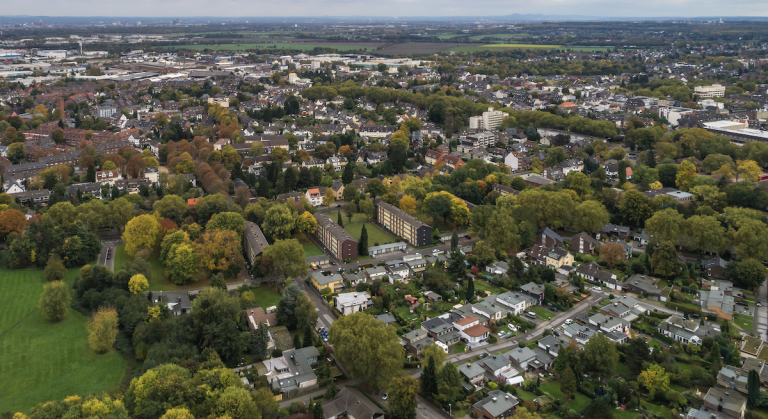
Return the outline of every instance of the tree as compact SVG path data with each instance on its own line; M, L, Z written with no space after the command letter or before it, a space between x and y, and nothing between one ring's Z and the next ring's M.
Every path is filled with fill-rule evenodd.
M239 213L233 212L220 212L222 213L215 214L206 225L206 231L220 230L231 231L235 232L239 239L242 235L244 230L245 222L244 218Z
M0 212L0 237L6 238L11 234L21 234L27 226L27 221L24 213L16 209L7 209Z
M722 358L720 346L717 342L713 342L712 347L710 350L710 358L711 366L710 370L719 372L722 367Z
M647 369L641 372L637 379L638 384L643 386L652 394L659 393L664 393L670 389L670 376L663 367L657 364L651 364Z
M353 216L357 211L357 207L354 202L351 202L344 205L344 211L348 218L349 222L351 222Z
M44 276L47 281L57 281L62 280L67 272L63 262L57 254L51 254L48 259L46 266L44 270Z
M332 400L339 392L340 391L335 383L335 381L331 381L326 390L324 397L325 400Z
M366 227L366 223L362 225L360 240L358 242L358 256L364 256L368 255L368 236Z
M635 337L637 338L630 339L626 345L624 345L624 354L625 352L624 362L629 368L633 375L638 375L642 370L643 362L651 362L651 356L648 343L641 337Z
M485 235L484 239L497 251L508 251L509 248L518 249L521 245L521 238L518 232L517 224L511 216L502 212L496 212L487 221L484 231Z
M313 337L312 326L307 322L304 327L303 332L303 336L302 347L308 347L313 346Z
M238 297L230 295L227 291L216 288L209 288L199 292L198 296L192 301L190 339L194 340L201 349L211 348L219 354L224 362L233 363L240 360L242 350L248 346L238 327L243 314Z
M452 252L456 250L458 246L459 242L458 232L455 228L452 233L450 245L450 248Z
M602 397L597 397L591 401L581 413L582 417L593 419L613 419L613 415L610 406L605 401Z
M615 242L610 242L600 246L599 251L600 259L607 263L612 270L613 266L625 260L626 260L626 253L623 247L619 243Z
M195 419L193 415L191 414L187 408L181 407L167 409L166 413L161 416L160 419Z
M409 195L404 195L399 201L399 205L400 209L409 214L414 214L416 210L416 205L417 203L415 198Z
M260 361L268 359L269 355L268 347L269 341L267 326L264 322L260 322L257 329L251 332L250 339L250 349L251 353L257 361Z
M594 335L584 346L583 355L583 363L586 370L595 372L604 376L606 376L614 370L614 366L618 362L619 356L616 346L613 342L601 333Z
M328 207L330 207L335 201L335 194L332 188L330 188L330 187L326 189L325 194L322 200L322 205Z
M58 322L64 318L71 302L71 298L67 286L63 281L57 280L45 284L43 294L37 306L42 309L42 313L49 321Z
M158 221L151 215L145 214L133 218L127 224L121 239L125 242L125 251L130 257L134 257L137 251L144 249L152 249L156 243L159 233Z
M318 314L315 306L305 292L297 297L294 312L298 329L305 329L307 326L311 328L315 326L318 318Z
M369 180L366 186L366 191L374 201L374 204L377 196L382 196L387 192L387 188L383 184L381 180L377 178L374 178Z
M463 388L461 384L461 377L455 364L448 362L439 370L437 377L438 386L437 399L445 403L454 403L464 398L463 392Z
M9 145L7 149L7 158L14 164L19 164L26 160L26 149L23 142L16 142Z
M355 165L351 162L346 165L342 174L342 184L343 184L345 188L354 180L354 169Z
M768 235L768 227L761 221L754 219L745 219L738 222L738 229L730 235L736 247L736 254L739 259L744 259L753 258L759 260L765 260L768 256L768 243L765 239Z
M756 182L760 177L762 170L756 162L752 160L737 160L737 173L739 178L751 182Z
M430 358L434 358L436 367L442 365L447 357L447 355L443 349L436 345L432 344L423 349L421 357L421 367L426 370Z
M676 178L676 185L682 190L688 190L688 186L691 181L697 176L697 170L695 165L688 160L683 160L679 166L677 171Z
M190 242L174 246L165 261L166 271L166 276L176 284L183 285L199 279L199 272L200 260L197 255L197 249L195 245Z
M358 377L363 379L371 389L375 391L389 383L391 379L401 374L403 350L394 327L387 327L373 316L364 312L359 312L350 315L344 316L334 322L330 329L329 334L337 359L346 366L352 377Z
M575 394L577 390L577 385L575 376L571 368L565 368L560 380L561 390L567 399L571 399Z
M478 266L483 267L495 261L495 255L496 253L494 249L490 244L485 241L479 241L474 245L470 259L472 261Z
M471 303L474 299L475 292L473 279L470 277L468 278L467 279L467 285L465 297L468 303Z
M89 336L88 340L90 348L98 353L105 353L114 345L118 331L118 317L115 308L101 307L93 316L91 320L88 324Z
M645 225L647 235L651 244L655 244L664 241L669 241L676 243L679 241L681 233L686 230L686 219L675 209L667 208L657 212L650 218L646 220Z
M149 283L145 276L141 274L136 274L131 277L129 281L129 291L134 294L138 294L143 293L149 288Z
M244 388L231 386L225 388L219 393L218 400L216 404L216 411L219 417L228 417L234 419L242 419L259 418L260 415L251 395L249 391Z
M298 333L295 333L294 336L293 340L293 344L295 349L299 349L303 346L300 345L302 345L300 337Z
M757 290L765 280L766 276L766 268L762 263L755 259L747 259L737 262L736 271L740 286L753 290Z
M263 226L264 232L273 240L277 240L286 239L290 237L295 224L294 214L292 212L286 205L272 205L267 211L264 219Z
M285 278L306 276L308 272L308 266L304 258L304 252L301 243L296 239L288 239L286 240L279 240L266 248L262 257L262 264L265 264L273 269L277 269L283 274Z
M651 266L656 273L662 275L666 278L676 275L682 271L682 263L679 259L674 246L672 242L668 241L664 241L654 249L651 261Z
M296 230L303 233L315 233L318 225L317 220L310 212L305 212L296 218Z
M578 231L583 231L592 233L596 233L610 222L610 215L604 206L600 202L592 200L588 200L579 204L573 211L574 223L574 228Z
M416 407L418 403L416 396L419 391L419 384L414 377L405 376L407 377L395 377L389 384L389 410L394 419L416 419Z
M423 394L429 397L435 397L438 391L437 374L437 364L434 357L426 358L427 364L420 377L420 386Z
M341 214L341 211L338 211L337 214L337 223L340 227L344 228L343 221Z
M188 210L188 205L186 201L177 195L165 195L164 197L153 204L153 209L160 213L161 217L170 219L173 222L178 224L182 222L185 214Z
M754 405L760 396L761 381L759 373L755 369L750 369L748 376L748 381L747 386L748 400L750 405Z
M197 254L200 260L201 267L211 273L215 273L227 271L230 275L239 271L244 263L244 260L241 253L240 239L234 231L214 230L212 231L207 231L200 236L196 245L197 249Z
M358 209L361 213L366 214L368 221L375 216L376 212L376 207L373 202L373 201L366 197L365 199L361 199L358 204Z
M653 209L649 198L642 193L634 189L630 189L623 194L619 202L619 209L624 218L630 223L636 226L643 226L646 220L653 215Z
M450 214L451 204L451 196L447 193L444 194L440 193L429 193L424 200L423 211L437 222L441 217L445 222Z

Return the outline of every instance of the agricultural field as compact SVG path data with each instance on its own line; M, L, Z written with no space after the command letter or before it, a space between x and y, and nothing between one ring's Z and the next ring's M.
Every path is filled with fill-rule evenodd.
M203 50L207 49L212 50L220 50L233 51L255 49L297 50L302 51L310 51L316 48L334 48L340 51L350 51L359 50L372 51L382 44L371 43L349 44L319 43L306 44L302 43L293 43L277 42L273 43L267 42L260 43L242 42L235 41L234 43L220 44L211 43L209 44L200 44L172 46L171 48L176 49Z
M446 53L452 51L457 52L469 52L488 51L512 49L556 49L562 47L558 45L530 44L466 44L462 45L458 43L456 47L445 48L441 51Z
M514 33L512 34L492 34L476 35L469 37L469 39L475 41L487 38L508 39L529 37L531 34L523 33Z
M410 42L406 43L393 44L376 52L379 54L386 55L418 55L435 54L444 51L452 50L459 47L469 47L467 48L482 46L482 44L466 43L457 43L455 44L434 42L436 43L424 42Z
M113 390L118 387L125 373L126 361L115 351L99 356L88 347L87 317L70 308L66 318L58 323L51 323L43 317L37 306L45 282L41 269L8 270L3 260L0 264L0 352L0 391L3 395L0 399L0 411L26 412L37 403L60 399L72 395L84 395L88 393ZM78 269L70 269L64 280L71 285Z

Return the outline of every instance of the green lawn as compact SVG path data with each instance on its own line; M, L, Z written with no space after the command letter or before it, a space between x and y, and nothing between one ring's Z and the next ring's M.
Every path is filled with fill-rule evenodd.
M495 38L499 39L512 38L520 38L530 36L529 34L525 33L516 33L512 34L494 34L476 35L468 37L470 40L477 41L486 38Z
M352 220L350 221L346 214L342 210L342 220L345 225L348 224L363 223L369 220L366 215L361 213L357 213L353 214ZM339 211L334 211L326 214L335 222L337 222L338 216Z
M163 266L158 255L153 255L148 259L151 269L151 276L149 279L149 291L175 290L201 287L199 280L183 286L178 285L173 282L166 279ZM132 259L125 253L125 245L121 244L116 247L114 254L114 268L115 272L119 271L122 266Z
M359 224L353 224L345 225L344 229L355 239L359 241L363 225L367 226L366 227L368 238L368 246L375 246L377 242L379 245L391 243L397 241L392 237L379 228L369 223L361 223Z
M555 382L546 382L541 384L541 390L547 393L551 396L556 399L564 399L565 396L560 389L560 384ZM570 408L578 412L579 411L590 403L591 400L583 394L576 392L574 398L566 405Z
M25 412L38 403L66 397L116 389L124 376L126 364L124 359L116 352L100 355L89 349L87 341L86 317L70 308L65 320L58 323L49 323L36 306L43 289L44 281L41 270L30 269L20 270L8 270L3 262L0 272L0 361L0 411ZM70 284L79 269L70 269L65 279Z
M524 400L528 401L532 401L537 397L534 393L523 390L521 386L520 388L517 388L516 393L517 397Z
M745 315L737 314L734 319L735 324L740 327L744 330L748 332L753 330L754 325L753 318Z
M250 288L250 290L254 295L254 303L261 307L265 309L269 307L276 306L279 302L281 298L281 294L276 291L272 288L264 286L255 286Z
M493 294L501 294L502 292L501 286L499 287L483 280L475 279L474 282L474 287L476 291L489 291Z
M498 50L519 49L554 49L562 47L558 45L528 44L486 44L488 45L466 46L447 48L442 52L454 51L457 52L473 52L493 50L500 51Z
M555 316L555 314L541 307L535 306L530 309L534 312L541 318L545 320L548 320Z
M456 228L455 224L441 220L439 224L435 225L433 218L423 213L414 214L414 217L434 228L437 227L441 233L452 232Z
M293 238L298 239L302 246L304 250L304 256L306 257L323 255L323 251L316 245L307 238L304 233L298 233L293 236Z

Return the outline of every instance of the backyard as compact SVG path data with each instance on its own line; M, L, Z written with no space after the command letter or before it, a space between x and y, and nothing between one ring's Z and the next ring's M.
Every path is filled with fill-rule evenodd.
M88 347L87 317L70 308L64 320L58 323L51 323L42 316L37 304L43 289L44 282L42 269L8 270L3 259L0 269L0 335L0 391L3 395L0 399L0 411L26 412L37 403L60 399L73 395L79 395L116 389L125 375L126 361L115 351L102 355L97 354ZM78 268L68 270L65 280L70 285L77 274Z
M306 257L323 255L323 251L306 237L305 233L297 233L292 237L298 240L301 244L304 250L304 256Z
M355 240L359 240L361 235L362 227L364 224L366 227L368 238L368 246L374 246L378 243L379 245L384 244L392 243L396 241L395 239L376 226L370 223L360 223L356 224L345 224L344 228Z
M536 314L536 315L544 320L548 320L555 316L555 314L543 308L538 306L535 306L530 309Z

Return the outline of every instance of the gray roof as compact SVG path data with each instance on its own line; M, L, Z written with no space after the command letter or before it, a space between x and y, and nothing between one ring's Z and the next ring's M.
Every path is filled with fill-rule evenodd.
M335 417L346 412L348 417L356 419L372 419L384 416L384 412L368 398L363 395L360 391L352 387L343 387L333 400L328 401L322 404L325 418Z
M378 201L377 205L388 211L410 225L417 229L423 227L429 227L429 226L416 218L398 208L383 201Z
M396 320L394 316L390 313L384 313L386 314L377 315L375 316L376 320L382 321L383 322L387 324L396 322Z
M504 392L500 390L496 390L490 392L488 397L479 402L474 405L475 408L486 411L495 418L498 417L518 405L519 401L516 397Z
M256 255L261 254L269 245L263 233L258 225L250 221L246 221L244 230L246 242L254 251Z
M468 378L472 378L484 374L485 370L479 365L479 361L475 363L460 364L457 368L459 372Z

